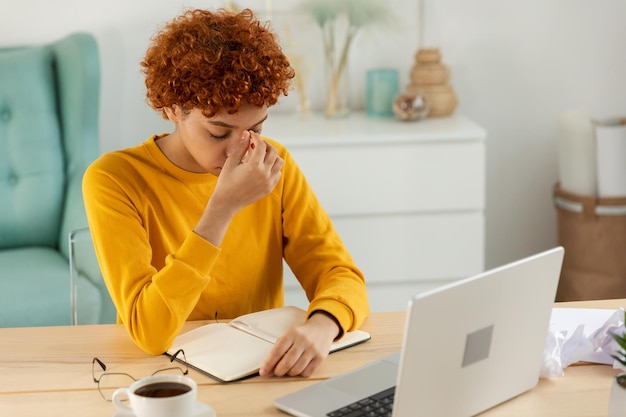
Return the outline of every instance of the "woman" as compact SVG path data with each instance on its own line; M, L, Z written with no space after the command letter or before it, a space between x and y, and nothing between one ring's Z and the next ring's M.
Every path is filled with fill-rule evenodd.
M89 224L106 285L117 308L119 322L123 323L137 345L150 354L161 354L169 348L186 320L228 318L283 305L283 256L309 297L308 320L280 338L260 369L261 375L311 375L327 356L331 342L361 325L369 310L364 279L289 153L278 142L259 136L268 111L287 90L294 73L271 32L254 18L250 10L235 14L224 11L190 10L167 24L155 37L142 63L149 104L175 125L172 133L152 136L139 146L101 156L88 168L82 184Z

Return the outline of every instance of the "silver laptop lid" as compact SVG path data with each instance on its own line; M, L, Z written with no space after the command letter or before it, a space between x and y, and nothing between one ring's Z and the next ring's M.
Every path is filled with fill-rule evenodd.
M560 273L564 250L558 247L428 292L416 295L410 302L394 404L393 417L419 416L473 416L534 387L538 381L549 321Z

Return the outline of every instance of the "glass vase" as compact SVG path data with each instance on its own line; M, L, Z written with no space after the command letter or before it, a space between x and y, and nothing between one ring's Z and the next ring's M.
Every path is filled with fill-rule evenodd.
M347 116L350 112L350 92L348 66L350 48L353 39L354 33L350 32L348 21L344 18L338 18L326 23L322 29L324 41L325 90L325 97L326 99L324 112L325 116L332 118Z
M324 113L326 117L334 118L347 116L350 112L348 69L347 61L342 67L332 66L332 63L326 62L326 101Z

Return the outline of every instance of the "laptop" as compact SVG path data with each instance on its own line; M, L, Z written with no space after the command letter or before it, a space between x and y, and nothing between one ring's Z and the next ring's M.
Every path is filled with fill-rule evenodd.
M538 382L550 318L560 274L564 251L561 246L414 296L409 302L403 342L401 351L370 363L358 369L336 376L276 399L274 403L278 409L295 416L318 417L347 415L351 417L359 415L353 410L359 402L370 404L369 412L379 408L394 417L473 416L533 388ZM362 399L379 394L374 403ZM381 398L391 391L390 400Z

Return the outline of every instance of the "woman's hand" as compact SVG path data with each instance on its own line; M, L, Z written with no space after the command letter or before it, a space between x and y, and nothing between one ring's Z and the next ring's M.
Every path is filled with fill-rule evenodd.
M239 145L227 159L222 168L212 199L217 201L221 205L231 207L235 212L269 194L276 186L281 176L281 171L284 161L279 157L278 152L274 147L260 138L258 134L245 130Z
M240 142L226 160L218 179L216 187L194 231L199 235L216 246L220 246L229 224L236 213L246 206L268 195L275 188L282 174L281 169L284 163L277 150L270 144L260 139L259 135L249 131L245 131Z
M277 340L274 347L262 365L259 372L261 376L273 375L278 376L295 376L299 375L307 377L312 375L315 370L321 365L328 355L332 343L339 333L340 329L334 319L323 313L314 313L306 322L301 325L293 327Z

